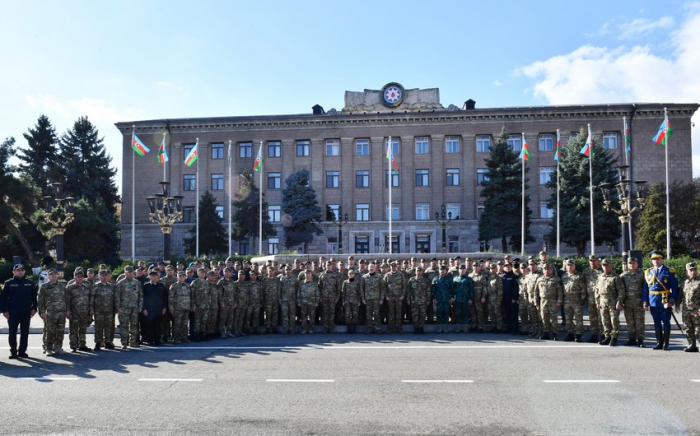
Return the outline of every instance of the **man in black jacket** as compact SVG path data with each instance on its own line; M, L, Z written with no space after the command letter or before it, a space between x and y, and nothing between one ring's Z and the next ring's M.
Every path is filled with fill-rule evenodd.
M8 321L9 329L9 343L11 351L10 359L27 358L26 350L27 350L30 319L36 314L37 306L37 293L33 282L25 277L25 267L21 264L15 264L13 270L13 278L5 282L0 297L0 311ZM20 344L18 349L16 337L18 328L20 329Z

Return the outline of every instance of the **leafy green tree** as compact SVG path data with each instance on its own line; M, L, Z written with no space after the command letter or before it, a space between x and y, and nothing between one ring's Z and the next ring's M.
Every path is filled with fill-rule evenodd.
M488 171L482 183L481 197L485 199L483 213L479 222L479 239L485 241L500 239L502 252L508 252L508 237L513 247L520 247L522 227L522 163L517 154L507 142L507 136L503 128L501 134L489 152L489 157L484 160ZM529 230L532 212L529 206L530 197L526 194L525 242L534 242ZM526 163L526 175L529 170ZM526 191L528 186L526 177Z
M285 234L285 246L290 249L303 243L304 253L308 253L308 244L313 241L314 235L319 235L323 233L317 223L322 219L322 212L317 200L315 191L310 184L310 175L307 169L303 169L290 175L285 182L287 187L283 190L282 211L282 218Z
M235 199L232 204L235 211L232 217L234 227L232 236L234 240L241 240L252 236L254 238L253 242L255 245L255 238L259 233L260 195L260 189L255 185L253 174L246 170L241 177L238 190L235 195ZM262 212L262 238L265 239L277 235L277 232L269 220L268 204L264 199L263 193Z
M199 225L200 233L199 244L200 254L205 254L209 256L225 252L228 248L226 231L223 225L223 220L216 211L218 204L215 197L207 190L200 199L199 206ZM190 228L191 238L185 238L185 248L187 253L196 253L196 225Z
M23 134L28 146L27 148L20 148L17 155L20 161L19 168L20 172L28 175L39 188L42 196L53 195L55 190L49 185L60 180L59 169L60 160L58 156L58 139L55 129L46 115L41 115L38 120L34 128L30 128L27 133Z
M562 155L558 165L560 190L560 233L562 242L575 247L579 256L585 256L586 243L590 242L590 225L589 158L580 153L587 139L588 134L582 127L578 135L570 138L562 148ZM615 243L620 236L621 226L616 215L604 209L602 193L598 186L603 183L617 183L617 178L615 169L616 161L610 153L602 147L601 143L594 141L592 154L594 229L595 244ZM557 182L555 174L546 186L553 192L546 205L554 211L554 218L550 225L550 240L556 239Z
M666 250L667 244L666 219L666 200L665 185L658 183L651 185L647 196L645 206L640 214L635 234L635 249L640 250L647 253L653 250ZM688 251L672 227L671 240L671 248L673 256L684 254ZM673 216L670 221L673 223Z
M673 235L677 236L684 249L689 253L697 253L700 249L700 213L700 179L696 178L691 183L685 184L681 182L674 182L669 193L671 204L671 223ZM676 251L672 247L674 256L682 252Z

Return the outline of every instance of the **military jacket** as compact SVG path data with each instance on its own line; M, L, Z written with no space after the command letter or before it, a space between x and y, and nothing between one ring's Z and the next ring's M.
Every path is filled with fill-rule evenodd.
M140 311L143 307L143 292L141 283L135 279L130 280L125 278L117 283L116 298L117 303L116 304L117 309L137 308Z
M234 294L234 298L236 303L240 308L246 308L249 304L249 281L239 281L241 280L235 282Z
M189 311L192 305L191 287L186 283L181 284L177 282L170 286L168 293L168 306L171 311Z
M276 304L279 302L280 290L280 282L279 278L275 277L271 278L267 276L262 283L263 294L265 303L270 304Z
M434 278L431 284L431 293L434 300L437 300L438 303L443 303L447 302L454 297L454 287L452 279L446 275L444 278L439 276Z
M37 309L37 293L32 281L24 277L20 279L14 277L4 282L0 295L0 313L8 312L25 314Z
M535 292L536 302L540 303L543 299L546 302L555 302L561 304L563 301L563 290L561 280L555 275L550 276L540 275L535 285Z
M644 284L644 275L643 271L639 270L633 273L633 272L628 270L620 275L620 277L625 285L626 291L626 300L631 302L632 301L636 301L641 302Z
M537 281L542 274L540 274L535 271L527 274L524 279L528 299L531 303L535 303L537 300L537 290L536 285Z
M193 297L193 306L195 306L196 310L202 310L209 309L210 305L210 295L208 289L206 285L206 280L201 279L197 278L190 284L192 299Z
M382 274L375 272L374 274L368 273L362 276L361 283L362 281L362 287L363 299L368 300L380 300L384 298L385 288Z
M98 282L92 287L92 309L93 313L109 314L115 312L117 307L117 299L116 284L109 282L105 284Z
M66 287L67 298L68 302L67 301L68 308L72 314L73 317L87 317L91 306L90 301L91 291L90 286L84 282L80 285L74 282Z
M432 285L432 283L433 279L438 276L439 276L439 268L438 268L429 267L424 270L424 277L426 277Z
M361 287L361 280L355 277L352 281L348 279L343 282L342 288L342 292L343 302L346 304L359 304L362 298Z
M262 303L262 283L257 280L254 282L249 280L248 291L248 304L252 306L260 306Z
M670 269L666 265L662 265L657 273L654 272L654 268L650 268L645 271L645 278L643 292L643 301L654 307L662 307L669 300L678 301L679 291L678 283L675 275L675 271Z
M618 275L614 273L606 274L604 273L599 275L598 281L596 287L596 300L597 304L602 304L603 300L613 300L618 304L623 305L624 303L626 290L624 284Z
M306 279L305 278L306 269L303 269L297 276L298 280L301 282L302 282ZM311 268L312 276L312 280L318 282L318 274L312 269Z
M480 303L482 298L486 298L488 294L488 289L489 285L488 281L481 272L477 273L473 272L468 276L472 278L474 285L474 292L475 300Z
M178 282L177 277L176 275L170 276L166 275L160 279L160 282L163 283L166 289L169 290L172 285Z
M68 298L65 285L60 282L53 283L47 282L40 287L38 294L38 307L39 313L45 313L54 314L68 311Z
M289 276L285 276L280 279L280 300L283 302L295 304L297 300L297 295L299 286L299 282L297 278L293 275Z
M305 281L299 285L299 289L298 300L300 305L315 305L318 303L319 295L318 285L316 281L312 279L311 281Z
M458 303L464 303L471 300L474 300L474 282L472 278L467 275L459 275L454 277L453 281L455 300Z
M385 275L384 280L385 281L386 299L397 300L404 298L405 294L405 286L406 282L404 274L399 271L391 272Z
M571 304L583 304L586 298L586 288L584 278L581 274L574 272L572 275L567 272L562 275L561 279L564 291L564 299Z
M603 273L598 270L588 269L582 273L583 275L586 287L587 303L590 304L596 304L595 298L596 292L596 286L598 281L598 277Z
M511 271L510 273L507 272L503 274L502 278L503 288L503 299L509 303L512 301L518 301L519 297L519 278L516 274Z
M336 300L340 294L340 290L342 283L340 280L340 275L333 271L329 272L325 271L320 273L318 281L319 283L319 287L322 298L328 300Z
M234 307L235 301L235 281L232 279L227 279L223 278L218 281L217 285L219 286L221 294L221 302L225 307L230 308Z
M697 278L693 280L689 279L685 280L682 287L683 291L684 301L683 301L686 311L691 311L695 313L700 309L700 279Z
M488 277L489 284L488 293L488 300L492 302L498 302L500 303L503 299L503 280L501 276L497 274L490 274Z
M415 276L408 280L408 297L412 304L419 304L423 305L428 303L431 299L431 295L430 291L431 287L431 282L424 276L419 279L417 276Z

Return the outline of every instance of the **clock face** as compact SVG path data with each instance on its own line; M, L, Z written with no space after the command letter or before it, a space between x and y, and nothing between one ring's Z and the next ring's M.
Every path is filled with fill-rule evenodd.
M404 89L400 84L396 83L391 83L384 86L382 92L382 96L383 104L389 108L393 108L398 106L402 103L404 96Z

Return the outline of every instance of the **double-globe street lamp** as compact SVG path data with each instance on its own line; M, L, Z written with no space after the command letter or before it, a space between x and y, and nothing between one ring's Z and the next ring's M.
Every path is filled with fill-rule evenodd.
M54 196L44 196L45 208L44 218L52 227L56 237L56 242L57 270L61 279L63 276L63 267L65 262L64 255L64 235L66 230L66 226L72 222L74 218L73 208L74 204L74 197L69 197L63 198L63 194L62 190L63 184L59 182L52 183L55 192Z
M448 223L452 220L452 212L445 212L445 207L444 203L441 207L441 213L435 212L435 218L436 222L441 225L442 229L442 252L445 253L447 252L446 239L446 227Z
M173 224L182 221L183 217L182 206L182 202L183 196L169 196L169 188L170 182L163 181L159 182L162 192L146 199L149 205L150 210L149 217L150 221L160 225L163 236L163 260L168 263L170 255L170 236Z
M337 214L332 222L338 227L338 254L343 254L343 238L342 229L345 224L347 224L349 216L346 212L343 218L342 212L342 208L339 208Z

